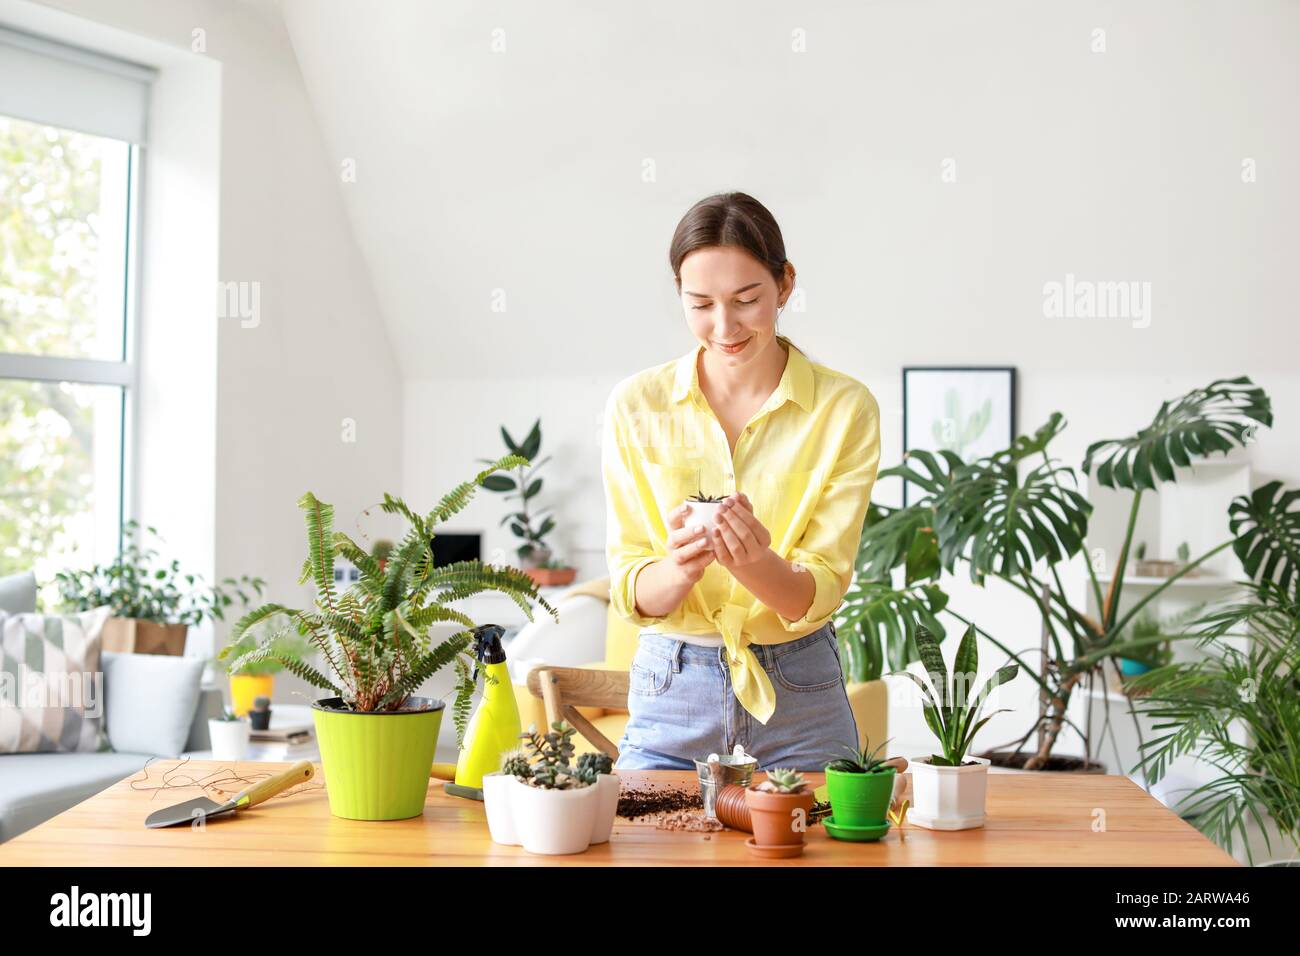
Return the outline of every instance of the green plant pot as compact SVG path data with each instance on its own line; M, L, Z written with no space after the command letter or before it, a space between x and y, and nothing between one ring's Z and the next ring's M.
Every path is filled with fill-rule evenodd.
M896 773L895 768L891 767L886 770L863 774L826 769L826 779L832 811L836 822L842 826L857 827L877 825L887 820L887 812L890 805Z
M422 815L445 702L418 697L409 698L406 711L367 713L336 709L344 706L339 697L317 700L312 707L331 813L341 818L373 821L403 819Z

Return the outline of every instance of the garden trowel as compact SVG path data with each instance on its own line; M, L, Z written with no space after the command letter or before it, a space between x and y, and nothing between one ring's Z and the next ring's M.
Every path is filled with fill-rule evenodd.
M308 761L300 761L289 769L267 779L251 785L224 803L220 804L206 797L199 797L156 811L148 816L145 822L147 827L158 828L209 820L216 817L254 806L296 785L310 780L314 774L313 764Z

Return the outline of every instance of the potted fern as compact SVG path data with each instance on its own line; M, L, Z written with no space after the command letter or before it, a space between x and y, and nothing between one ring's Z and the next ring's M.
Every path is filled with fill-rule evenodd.
M916 628L915 644L930 684L914 673L905 671L894 672L910 678L922 690L924 719L941 744L942 752L909 762L914 785L910 820L930 829L957 830L983 826L989 759L967 755L977 732L996 712L980 717L983 705L991 690L1014 679L1019 671L1019 664L1007 664L992 675L977 694L971 695L978 669L976 629L973 624L966 629L957 651L951 676L946 669L938 641L924 626Z
M301 610L268 603L242 618L233 630L234 648L245 633L270 618L285 620L320 654L324 671L281 649L275 634L233 661L232 671L272 656L293 674L328 693L312 706L332 814L349 819L384 820L412 817L422 814L445 702L414 695L421 685L442 668L455 665L457 676L454 714L458 738L463 738L475 684L470 653L475 623L449 603L489 589L509 595L531 617L531 600L555 615L554 608L537 596L535 584L517 568L484 565L474 559L436 567L432 551L433 529L464 508L475 492L496 469L516 466L518 459L508 455L469 482L458 485L427 515L416 514L401 499L385 494L381 510L405 519L410 527L383 566L345 534L333 530L333 508L308 492L298 501L307 521L308 555L300 581L313 580L318 593L313 610ZM332 575L336 557L349 561L359 570L359 581L340 593ZM436 645L431 641L430 626L448 621L463 628Z

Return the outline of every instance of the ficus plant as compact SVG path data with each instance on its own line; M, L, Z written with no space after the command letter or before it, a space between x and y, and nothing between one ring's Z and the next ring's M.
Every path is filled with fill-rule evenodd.
M156 529L128 520L123 526L121 551L111 562L86 569L69 569L58 572L55 577L64 607L70 611L81 612L108 605L115 617L140 619L163 625L178 624L197 626L207 619L224 620L226 610L236 603L246 607L253 598L261 596L266 581L255 577L226 578L218 585L208 585L200 574L182 571L179 560L163 561L155 544L163 543Z
M1062 731L1070 725L1083 737L1086 760L1092 751L1088 732L1074 725L1067 713L1075 689L1092 686L1105 659L1129 656L1170 636L1126 637L1126 629L1141 611L1175 582L1227 548L1234 549L1251 578L1279 573L1278 553L1293 553L1300 536L1294 511L1288 515L1287 495L1275 481L1231 503L1228 538L1185 564L1126 608L1121 604L1124 576L1144 495L1178 479L1178 469L1205 457L1243 446L1274 420L1268 396L1247 378L1217 380L1162 404L1150 424L1129 437L1096 441L1088 447L1081 469L1102 487L1132 491L1131 509L1118 555L1110 555L1111 579L1104 592L1094 562L1082 561L1099 617L1078 607L1062 576L1062 568L1085 550L1092 505L1079 491L1076 470L1051 456L1051 444L1067 423L1055 412L1042 427L992 455L968 462L950 451L908 453L902 463L879 473L908 481L921 492L918 501L898 509L872 505L861 535L855 588L846 599L845 624L839 629L851 677L871 672L886 656L895 671L917 656L916 639L921 627L941 641L940 612L970 627L971 621L952 608L941 582L962 564L976 585L997 577L1033 602L1050 647L1041 665L1033 666L1001 640L982 628L976 631L1018 663L1039 686L1045 707L1016 745L1017 752L1040 729L1039 741L1024 769L1044 768Z
M483 485L488 490L502 494L517 505L502 518L500 524L509 523L511 531L520 541L515 553L525 567L553 567L552 553L544 538L557 526L550 508L537 508L532 502L543 489L543 479L537 474L551 456L535 461L540 451L542 437L539 418L522 442L516 442L503 424L499 430L512 458L519 460L513 475L490 475Z
M296 609L269 603L242 617L233 630L234 643L222 650L222 660L234 653L243 635L266 620L277 619L306 639L321 659L323 670L284 650L273 633L232 662L232 672L272 656L294 675L341 698L348 709L364 712L398 711L417 688L445 666L455 666L457 674L454 716L459 741L463 739L475 684L473 650L475 623L453 603L477 593L491 590L508 596L532 619L534 601L557 618L557 611L537 594L536 584L518 568L485 565L474 559L436 566L432 549L436 528L465 507L492 472L520 464L517 456L505 456L473 479L455 486L428 514L417 514L402 499L386 494L380 507L386 513L404 518L410 527L382 564L346 534L333 530L333 508L308 492L298 502L306 521L308 553L299 583L314 582L317 594L313 609ZM334 582L334 563L339 557L353 563L359 571L359 581L340 592ZM431 639L430 627L447 621L462 628L435 645Z

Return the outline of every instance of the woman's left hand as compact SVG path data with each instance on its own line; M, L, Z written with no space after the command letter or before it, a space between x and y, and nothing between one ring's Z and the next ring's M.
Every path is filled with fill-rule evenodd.
M754 514L751 502L744 493L736 493L726 499L719 510L717 527L714 531L711 538L717 562L724 567L732 569L756 563L767 554L771 541L771 535Z

